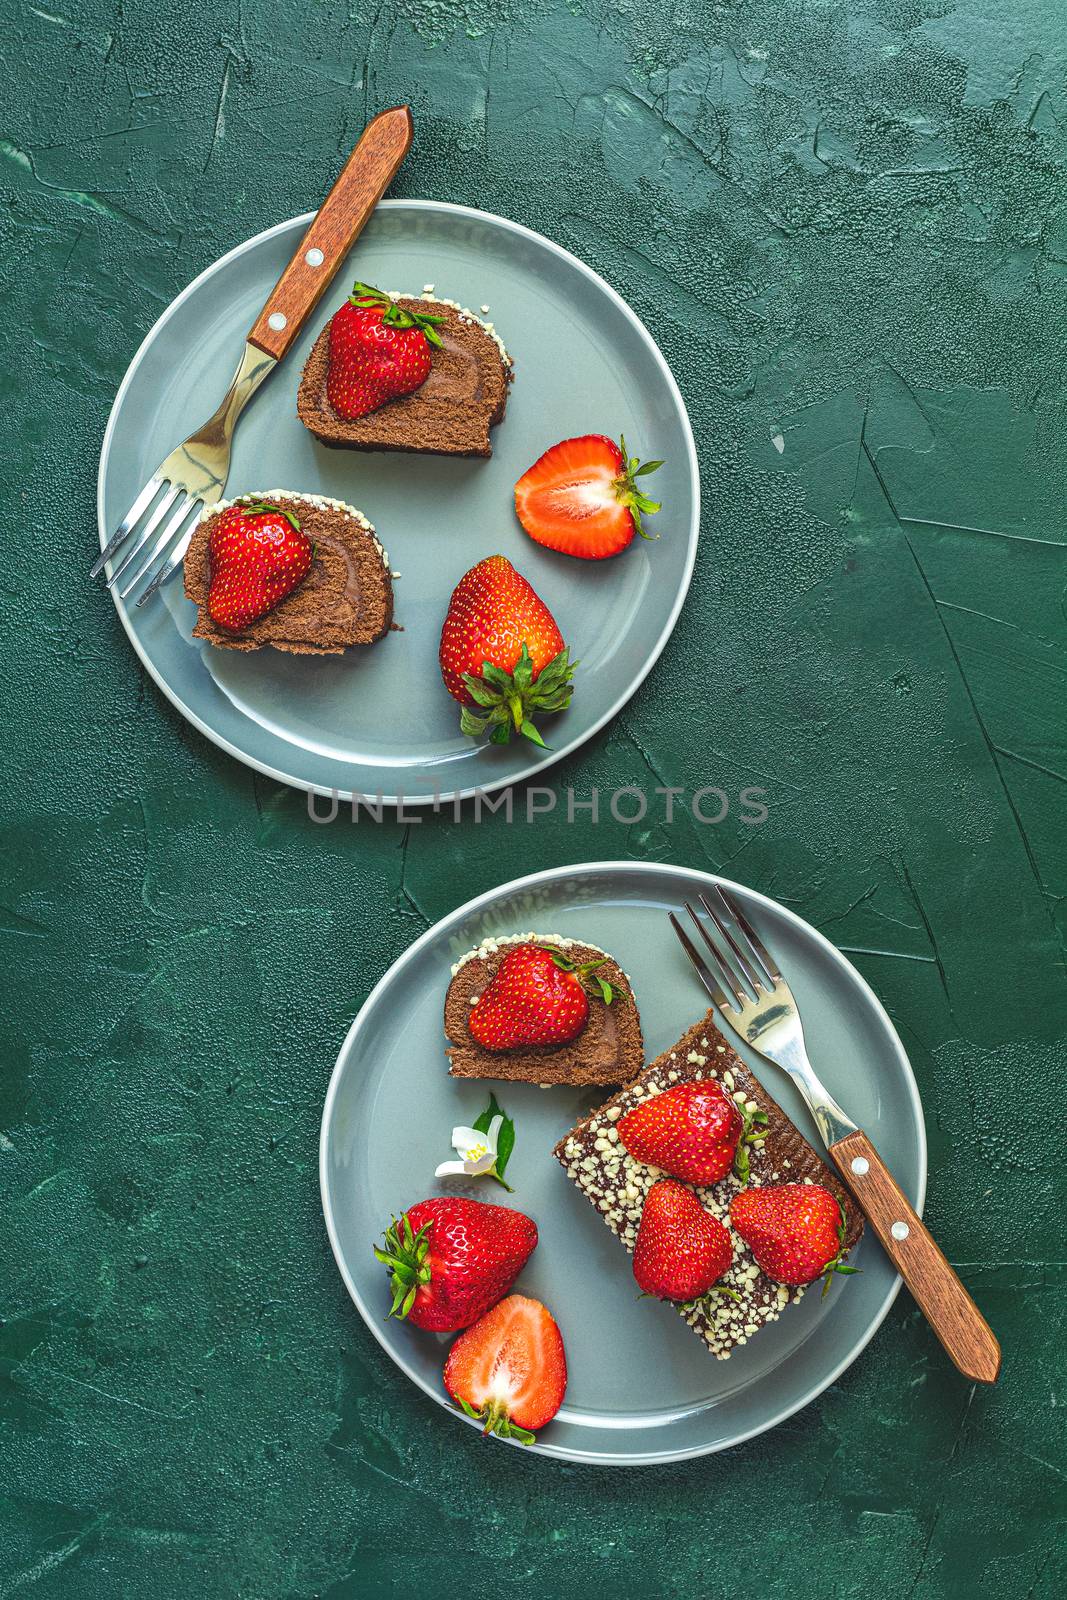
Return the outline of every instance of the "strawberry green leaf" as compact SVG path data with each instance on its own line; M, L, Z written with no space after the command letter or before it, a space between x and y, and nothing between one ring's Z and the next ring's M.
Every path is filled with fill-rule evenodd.
M664 464L661 459L641 464L638 458L628 456L625 439L623 435L619 440L624 463L621 473L614 481L615 497L629 509L637 532L643 539L653 539L659 536L647 533L642 522L643 515L654 514L661 509L660 503L653 501L638 488L636 480L657 470Z
M510 691L513 680L513 676L489 661L485 660L482 665L482 676L484 680L506 691Z
M429 1249L428 1223L415 1233L406 1212L399 1221L394 1217L384 1236L385 1249L373 1247L374 1256L390 1269L392 1302L388 1316L406 1317L413 1307L419 1288L430 1281L431 1271L426 1260Z
M349 301L365 310L381 310L383 324L400 330L417 328L423 333L429 343L443 349L443 342L435 328L446 320L444 316L431 314L402 307L385 292L356 280Z
M720 1284L714 1284L702 1295L692 1300L681 1303L684 1309L703 1310L710 1315L715 1311L715 1302L712 1297L718 1295L740 1304L741 1296L734 1290Z
M533 681L533 663L525 640L522 646L519 659L514 668L513 677L516 689L523 690L529 689Z
M460 722L461 732L471 737L479 737L484 733L489 723L489 717L480 717L467 706L462 706L461 711Z
M271 502L259 501L253 496L239 497L236 503L250 516L265 514L276 514L288 522L295 532L301 532L301 524L299 518L292 512Z
M500 745L507 744L514 731L543 748L548 748L536 727L535 714L560 712L569 705L572 694L571 682L577 663L570 662L566 647L535 676L528 649L524 644L514 670L509 673L487 660L483 661L481 677L464 673L463 680L472 697L486 713L481 718L467 706L461 707L460 730L472 737L489 736L490 742Z

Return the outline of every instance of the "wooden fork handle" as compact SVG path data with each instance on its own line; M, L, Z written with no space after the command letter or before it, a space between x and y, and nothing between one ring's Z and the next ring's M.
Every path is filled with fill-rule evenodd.
M898 1272L955 1365L967 1377L986 1384L996 1381L1002 1360L999 1343L947 1259L901 1191L865 1133L857 1130L831 1146L829 1152Z
M285 354L332 279L404 159L413 139L413 125L409 106L399 106L377 115L367 127L278 281L248 335L249 342L279 361Z

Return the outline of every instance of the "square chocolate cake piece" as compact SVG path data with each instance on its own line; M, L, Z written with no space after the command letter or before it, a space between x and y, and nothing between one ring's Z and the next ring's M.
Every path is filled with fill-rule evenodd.
M732 1099L766 1115L765 1139L748 1145L750 1165L748 1185L809 1182L823 1186L839 1201L846 1221L845 1248L851 1251L862 1233L863 1219L850 1194L718 1031L711 1010L669 1050L661 1055L637 1078L583 1120L556 1145L555 1154L568 1175L632 1254L645 1198L654 1183L665 1174L634 1159L622 1148L616 1123L646 1098L686 1081L712 1078ZM734 1259L721 1284L735 1292L739 1300L714 1294L676 1309L717 1359L724 1360L805 1293L804 1288L780 1284L765 1275L740 1237L730 1228L729 1209L732 1198L746 1185L732 1172L713 1185L691 1186L700 1202L730 1230Z

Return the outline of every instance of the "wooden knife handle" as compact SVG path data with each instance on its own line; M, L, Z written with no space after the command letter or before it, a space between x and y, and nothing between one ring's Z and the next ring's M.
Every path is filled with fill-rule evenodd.
M249 342L279 361L284 356L374 210L411 145L414 130L409 106L400 106L381 113L370 122L282 274L248 335Z
M1000 1345L963 1284L885 1166L867 1135L859 1130L830 1146L829 1152L888 1255L951 1359L962 1373L976 1382L993 1383L999 1374L1001 1359Z

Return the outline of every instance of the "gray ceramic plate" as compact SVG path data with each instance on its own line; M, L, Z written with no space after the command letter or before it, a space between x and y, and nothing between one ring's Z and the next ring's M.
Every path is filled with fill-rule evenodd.
M433 1193L456 1192L517 1206L537 1220L541 1241L517 1286L551 1306L563 1332L570 1369L565 1406L532 1448L571 1461L634 1465L685 1458L726 1448L781 1422L821 1393L861 1353L888 1311L901 1283L876 1243L866 1234L854 1258L863 1273L835 1283L826 1301L812 1293L725 1362L714 1361L670 1306L638 1300L626 1251L567 1178L551 1154L554 1143L601 1094L523 1085L495 1086L518 1131L508 1176L516 1191L512 1198L487 1180L434 1180L435 1165L452 1156L448 1134L483 1110L490 1086L447 1077L441 1011L451 963L491 933L558 932L598 944L616 956L633 980L650 1058L671 1045L706 1008L703 992L676 942L665 915L715 880L700 872L660 865L613 863L559 868L516 881L463 906L422 935L380 981L358 1015L339 1055L326 1099L320 1147L321 1192L329 1237L345 1283L368 1327L404 1373L451 1411L440 1377L449 1340L388 1319L385 1274L370 1250L391 1215ZM860 975L820 934L780 905L739 885L731 885L795 988L812 1056L831 1091L872 1136L910 1199L921 1212L926 1182L926 1147L921 1105L911 1068L889 1018ZM745 1051L770 1090L818 1148L818 1135L785 1074Z
M420 804L530 778L602 727L642 682L669 637L691 579L699 524L699 482L693 438L679 390L651 335L614 291L583 263L543 237L499 217L444 203L400 200L383 202L291 352L250 405L238 426L227 494L284 487L328 494L359 506L376 526L396 571L396 619L402 628L371 649L324 660L217 650L190 639L195 613L176 580L140 613L117 604L136 651L164 693L203 733L248 765L284 782L319 792L357 793ZM516 363L516 380L490 462L327 450L295 420L295 394L302 366L317 334L356 276L387 289L419 292L425 284L475 310L486 304ZM267 230L220 259L179 295L147 336L119 390L104 439L99 476L98 511L102 545L165 453L209 413L229 382L246 332L310 219L307 215ZM573 706L544 730L554 750L476 745L458 732L458 709L443 688L435 658L450 590L469 567L496 551L508 556L548 603L581 667ZM654 544L638 540L617 560L589 564L551 553L530 541L515 520L512 491L516 479L552 442L589 431L624 434L634 451L667 463L650 483L665 507L653 524L661 536Z

